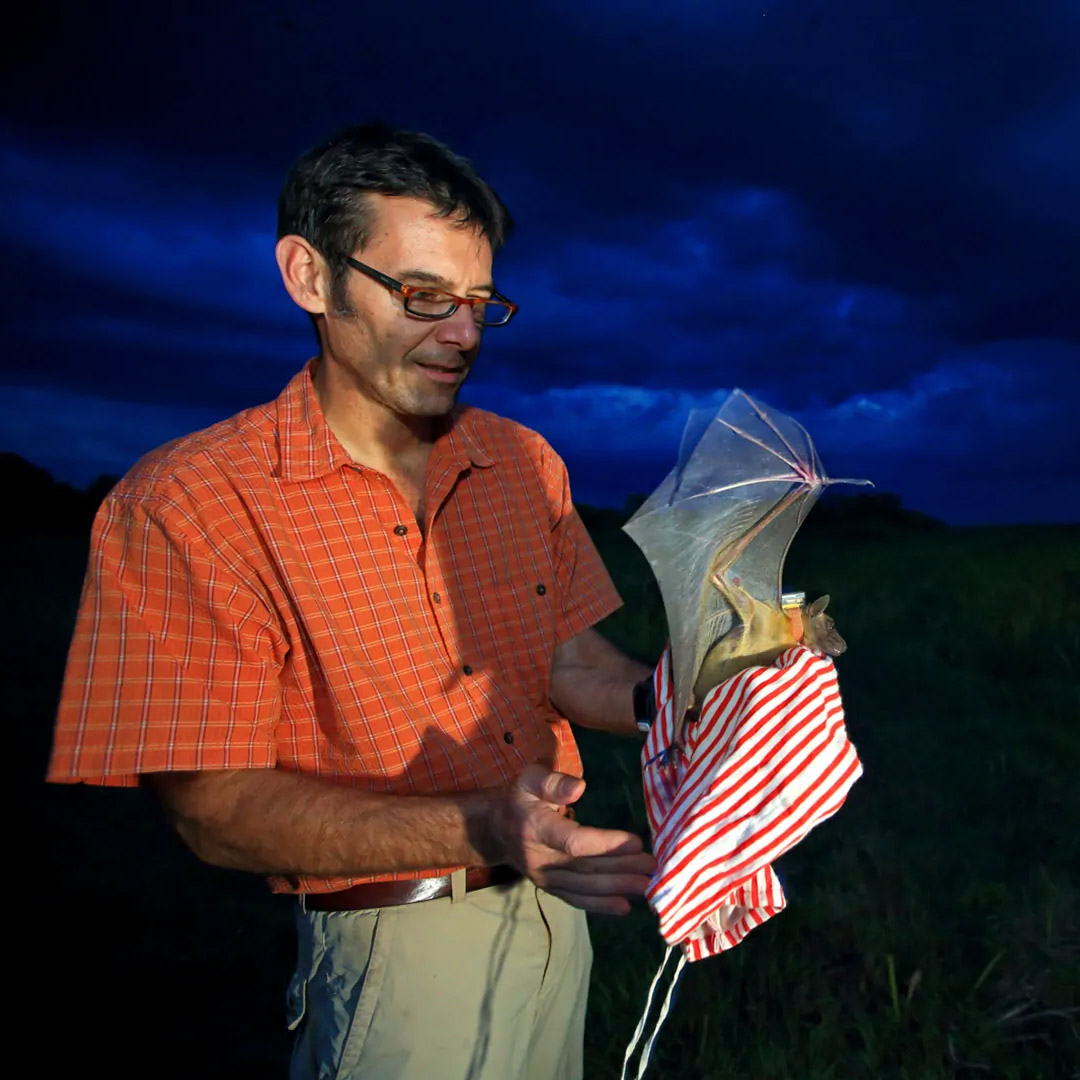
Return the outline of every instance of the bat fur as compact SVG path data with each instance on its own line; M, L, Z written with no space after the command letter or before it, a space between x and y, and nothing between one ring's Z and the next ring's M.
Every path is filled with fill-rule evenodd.
M699 704L711 690L747 667L770 664L786 649L799 642L835 657L846 651L846 643L836 630L834 620L824 612L829 602L829 595L822 596L808 607L804 605L791 612L776 609L759 601L743 590L726 582L722 574L716 574L712 581L739 615L739 622L708 650L694 685L693 700Z

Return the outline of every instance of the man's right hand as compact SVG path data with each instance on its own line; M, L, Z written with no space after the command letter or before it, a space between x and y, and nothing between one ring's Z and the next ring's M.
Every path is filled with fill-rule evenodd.
M573 906L597 913L624 915L630 911L629 898L643 895L656 864L653 855L644 852L641 838L629 832L600 829L579 824L566 814L566 808L582 796L586 781L533 764L523 771L515 786L507 791L496 808L493 839L504 861L528 876L534 883Z

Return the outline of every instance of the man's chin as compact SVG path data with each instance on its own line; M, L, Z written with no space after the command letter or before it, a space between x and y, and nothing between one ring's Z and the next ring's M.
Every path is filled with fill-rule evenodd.
M448 415L455 407L461 388L461 383L455 386L428 390L422 394L415 395L401 412L417 418L436 418Z
M416 402L423 411L422 415L436 416L443 415L453 409L463 386L468 376L468 371L463 376L459 376L455 381L443 383L432 380L427 385L422 387L416 395Z

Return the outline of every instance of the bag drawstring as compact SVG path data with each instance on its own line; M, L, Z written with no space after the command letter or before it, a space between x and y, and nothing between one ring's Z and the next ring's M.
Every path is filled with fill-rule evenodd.
M646 1072L654 1044L661 1027L668 1015L674 991L687 961L683 952L675 969L654 1028L644 1046L639 1062L636 1080L642 1080ZM630 1043L625 1052L620 1080L627 1080L627 1071L630 1060L644 1031L652 1005L655 992L670 957L676 946L669 945L650 986L644 1011L638 1023Z

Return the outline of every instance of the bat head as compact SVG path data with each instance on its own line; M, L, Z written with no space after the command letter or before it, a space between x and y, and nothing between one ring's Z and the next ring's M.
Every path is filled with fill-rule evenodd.
M831 598L827 594L817 599L806 611L804 621L804 634L802 639L805 644L831 656L839 656L847 649L846 643L836 630L834 620L824 612Z

